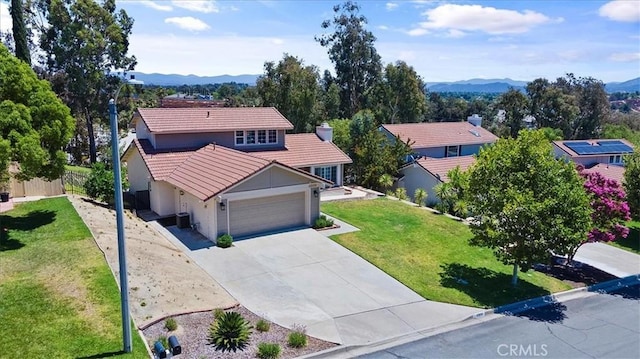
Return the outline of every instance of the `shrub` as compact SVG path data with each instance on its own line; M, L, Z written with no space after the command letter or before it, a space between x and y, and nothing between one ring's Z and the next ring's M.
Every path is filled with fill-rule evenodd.
M227 248L231 246L233 242L233 238L231 235L227 234L224 234L219 237L218 238L216 242L218 247L223 248Z
M295 326L294 324L294 331L289 334L288 339L288 344L290 347L297 348L301 348L306 346L307 344L307 338L304 327Z
M428 195L426 191L424 189L420 188L419 188L415 190L414 197L414 202L420 206L420 207L424 205L425 200L426 200Z
M224 316L225 311L221 308L215 308L213 312L214 318L214 320L218 320L223 314Z
M210 344L215 346L216 351L228 352L240 350L241 351L247 347L251 330L250 323L239 313L231 311L232 312L226 312L218 319L212 323L209 329L209 335L208 339Z
M329 218L328 218L324 215L320 215L320 217L316 219L313 228L318 229L323 228L330 227L334 225L334 223L333 219Z
M268 332L270 329L270 325L269 321L263 320L265 319L260 319L256 324L255 328L260 332Z
M113 171L107 170L104 163L95 163L93 166L89 175L83 186L85 191L90 198L110 204L114 204L114 176ZM126 178L126 170L121 170L122 184L122 188L127 188L128 186Z
M280 345L276 343L267 343L263 342L258 344L258 351L257 356L261 359L274 359L279 357L281 350Z
M164 348L169 348L168 341L168 340L166 336L159 336L156 341L158 341L162 344Z
M408 198L408 196L405 188L401 187L396 189L394 194L396 198L397 198L400 200L407 200Z
M172 331L176 330L178 326L176 320L173 318L169 318L165 320L165 327L168 331Z

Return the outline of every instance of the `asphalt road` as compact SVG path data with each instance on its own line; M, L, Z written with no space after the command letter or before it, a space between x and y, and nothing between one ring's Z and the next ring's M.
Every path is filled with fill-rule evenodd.
M363 356L360 358L511 358L640 358L640 286L636 285L622 290L615 294L599 294L552 305L513 316L503 317L476 325L452 331Z

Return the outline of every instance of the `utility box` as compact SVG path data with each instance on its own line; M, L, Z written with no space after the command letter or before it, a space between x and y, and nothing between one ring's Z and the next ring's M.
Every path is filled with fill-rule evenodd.
M177 227L182 229L189 228L190 228L190 217L189 213L185 212L181 212L176 215L176 221Z

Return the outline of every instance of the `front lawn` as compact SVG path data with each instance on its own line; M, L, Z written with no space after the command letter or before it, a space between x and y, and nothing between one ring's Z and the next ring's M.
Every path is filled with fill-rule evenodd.
M556 279L532 270L528 272L519 274L519 285L515 288L510 285L512 267L504 265L496 260L491 250L468 245L471 233L467 226L444 216L388 199L371 200L331 202L322 203L321 211L358 227L361 231L334 236L333 240L361 256L429 300L481 307L493 307L568 289L570 286Z
M89 231L66 197L58 197L18 205L14 210L0 214L0 226L3 230L0 246L0 331L4 345L0 350L0 357L15 358L95 358L118 356L129 358L148 358L144 344L133 327L133 354L122 355L122 335L118 286L102 254L92 239Z
M631 221L626 224L630 231L628 237L624 239L620 239L609 243L612 245L625 250L638 254L640 254L640 221Z

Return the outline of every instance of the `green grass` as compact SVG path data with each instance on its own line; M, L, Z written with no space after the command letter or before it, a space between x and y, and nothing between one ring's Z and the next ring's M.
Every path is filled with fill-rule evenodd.
M87 167L80 166L66 165L65 164L65 169L68 171L84 173L88 173L87 174L91 172L91 168Z
M467 226L452 219L395 201L384 199L355 201L327 202L322 204L322 211L358 227L361 231L334 236L333 240L361 256L429 300L481 307L493 307L568 289L568 285L556 279L534 271L519 274L519 284L515 288L510 285L512 267L504 265L496 260L491 250L485 248L473 247L468 244L471 233Z
M630 231L628 237L624 239L621 239L608 243L614 246L640 255L640 221L631 221L626 224Z
M121 354L122 344L119 293L115 280L104 258L92 239L89 231L67 199L62 197L20 204L14 210L0 214L0 228L6 228L0 243L0 299L0 331L4 343L11 343L0 348L0 357L13 358L87 358L117 357L136 358L148 358L143 341L133 327L133 354Z

